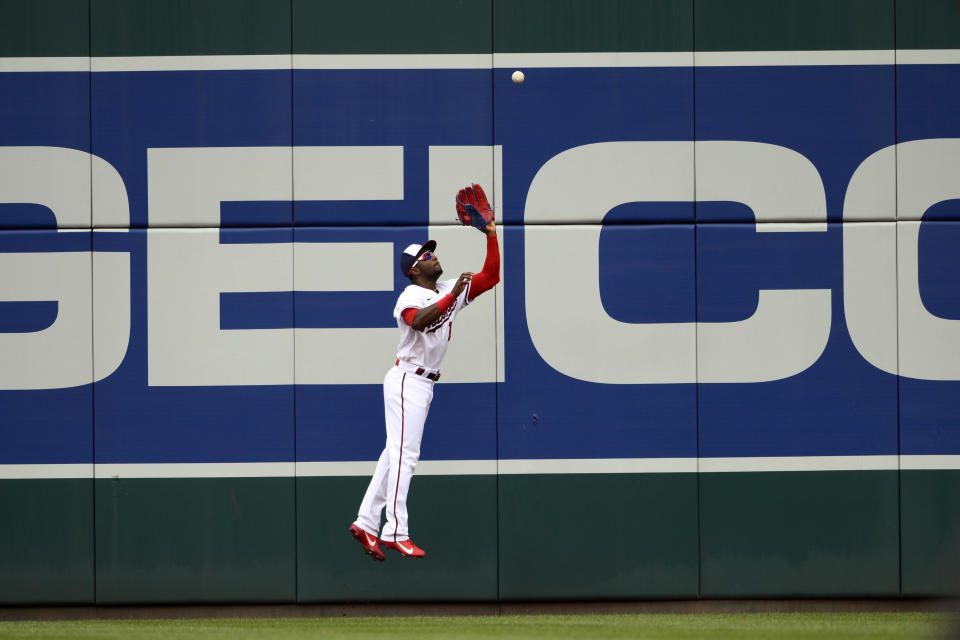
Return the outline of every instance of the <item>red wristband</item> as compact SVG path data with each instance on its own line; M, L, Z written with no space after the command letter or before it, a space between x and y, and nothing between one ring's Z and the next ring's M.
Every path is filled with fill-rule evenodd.
M446 312L455 302L456 298L451 294L453 293L449 293L439 300L436 304L441 313Z

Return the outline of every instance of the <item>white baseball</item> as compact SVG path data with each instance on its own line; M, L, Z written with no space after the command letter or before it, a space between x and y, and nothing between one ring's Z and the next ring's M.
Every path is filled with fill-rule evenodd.
M521 70L517 70L513 72L512 77L513 82L518 85L524 82L525 78L524 74Z

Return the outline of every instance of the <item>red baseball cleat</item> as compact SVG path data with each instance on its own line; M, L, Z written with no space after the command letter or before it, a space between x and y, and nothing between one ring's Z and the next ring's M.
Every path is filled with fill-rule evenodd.
M385 540L380 540L386 548L394 549L406 557L421 558L425 556L425 551L417 546L409 539L396 542L392 542Z
M364 530L354 523L349 527L349 531L353 538L361 544L365 553L374 559L381 562L385 560L385 556L379 546L377 536L371 534Z

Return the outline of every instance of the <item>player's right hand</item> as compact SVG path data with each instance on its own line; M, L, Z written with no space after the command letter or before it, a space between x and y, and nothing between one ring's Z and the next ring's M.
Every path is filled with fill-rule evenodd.
M454 297L458 297L459 295L470 281L473 274L470 272L464 272L458 277L456 282L451 293Z

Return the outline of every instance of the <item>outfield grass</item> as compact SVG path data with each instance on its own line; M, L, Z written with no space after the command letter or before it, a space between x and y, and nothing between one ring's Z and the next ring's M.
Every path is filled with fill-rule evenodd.
M193 638L205 640L260 638L294 639L303 638L345 638L354 640L388 637L392 640L418 640L426 638L511 638L534 639L563 638L708 639L865 639L944 638L954 619L941 614L917 613L835 613L821 614L801 613L797 614L681 614L460 617L349 618L147 620L103 620L36 622L0 622L0 638L33 638L56 639L97 638L123 640Z

